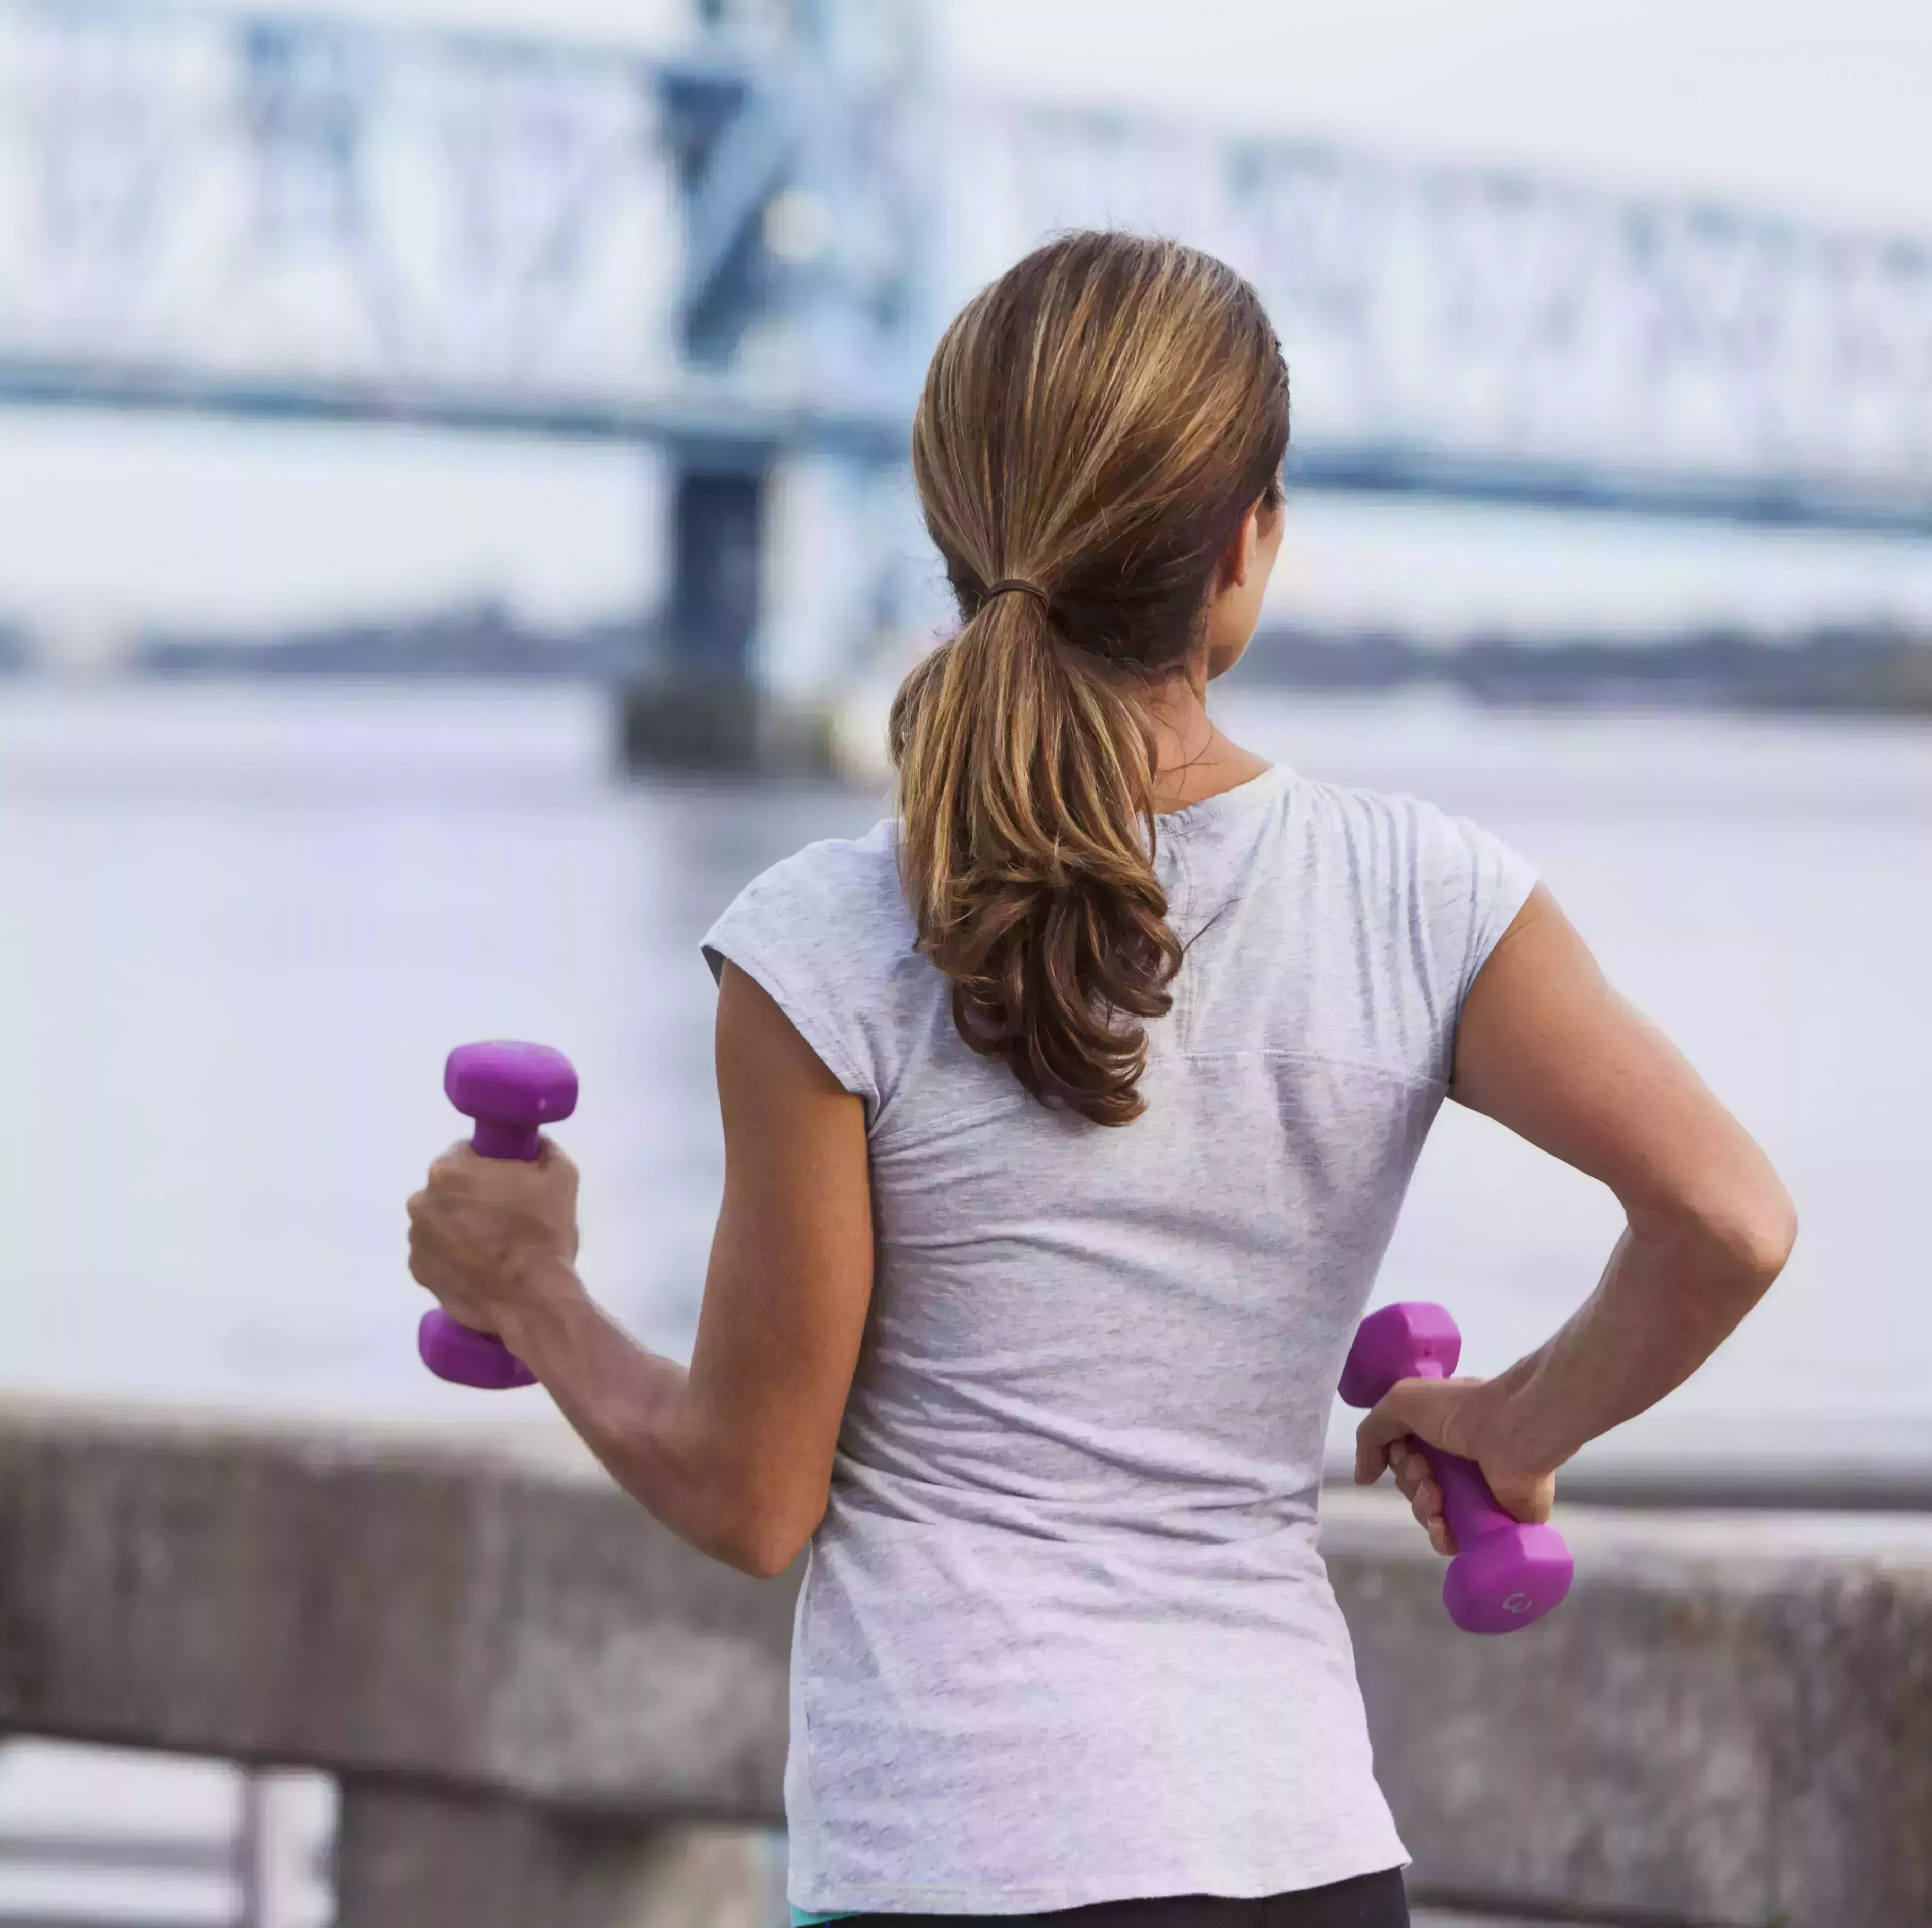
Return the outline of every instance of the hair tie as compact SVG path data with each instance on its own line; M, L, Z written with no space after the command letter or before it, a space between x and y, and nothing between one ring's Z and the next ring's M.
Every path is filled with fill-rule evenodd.
M993 583L986 592L982 601L988 602L1007 592L1019 592L1035 598L1044 612L1050 608L1050 599L1046 592L1036 585L1019 578L1007 578Z

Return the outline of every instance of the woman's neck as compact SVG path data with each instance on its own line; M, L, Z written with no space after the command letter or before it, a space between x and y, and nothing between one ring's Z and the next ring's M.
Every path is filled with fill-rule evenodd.
M1268 760L1236 745L1218 730L1208 715L1205 704L1205 679L1190 675L1176 677L1148 697L1148 709L1156 741L1155 808L1162 813L1183 808L1252 780L1270 768Z

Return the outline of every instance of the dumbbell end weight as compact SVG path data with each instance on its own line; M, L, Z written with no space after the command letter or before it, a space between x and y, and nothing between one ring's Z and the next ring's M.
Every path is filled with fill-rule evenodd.
M1559 1533L1547 1525L1518 1522L1498 1507L1478 1466L1471 1461L1424 1447L1443 1498L1444 1513L1459 1548L1445 1575L1442 1598L1454 1624L1474 1634L1516 1632L1547 1614L1567 1596L1574 1576L1573 1557ZM1445 1308L1425 1302L1410 1302L1383 1308L1364 1321L1352 1347L1339 1388L1344 1402L1358 1408L1371 1408L1403 1378L1448 1376L1460 1359L1460 1333Z
M536 1376L497 1336L466 1328L436 1307L430 1309L419 1323L418 1334L418 1354L431 1373L447 1381L478 1390L514 1390L536 1384Z
M1559 1533L1547 1524L1516 1523L1459 1551L1450 1564L1442 1591L1444 1605L1454 1624L1466 1632L1480 1634L1507 1634L1531 1624L1560 1604L1570 1590L1574 1573L1573 1557Z

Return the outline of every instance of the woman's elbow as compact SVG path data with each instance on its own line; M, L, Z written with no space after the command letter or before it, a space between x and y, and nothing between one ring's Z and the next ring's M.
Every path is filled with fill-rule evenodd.
M762 1580L777 1578L788 1570L802 1552L806 1540L735 1540L725 1546L712 1549L715 1556L741 1573Z
M1793 1249L1798 1228L1796 1205L1783 1184L1768 1170L1761 1181L1720 1199L1706 1200L1694 1209L1696 1234L1702 1246L1718 1262L1714 1268L1729 1285L1754 1303L1780 1275Z
M1783 1271L1795 1246L1799 1226L1796 1204L1782 1184L1773 1180L1773 1197L1768 1200L1750 1243L1749 1257L1761 1273L1763 1288L1768 1288Z
M796 1510L787 1513L750 1506L736 1514L704 1550L738 1571L760 1580L776 1578L790 1569L810 1541L823 1506L806 1522Z

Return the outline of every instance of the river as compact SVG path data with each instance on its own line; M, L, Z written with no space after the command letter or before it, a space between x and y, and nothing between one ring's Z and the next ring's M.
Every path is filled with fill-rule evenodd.
M712 989L695 940L740 883L808 838L854 833L880 814L881 796L828 788L727 789L614 778L606 700L583 689L17 683L0 690L0 1059L11 1096L0 1126L8 1318L0 1384L16 1390L431 1419L474 1407L418 1368L410 1336L421 1303L404 1270L401 1201L460 1123L440 1095L440 1062L452 1042L505 1034L553 1041L578 1063L584 1099L564 1135L584 1171L584 1270L596 1289L649 1340L681 1352L692 1333L721 1165L709 1051ZM1623 988L1665 1027L1769 1148L1798 1200L1804 1228L1787 1278L1704 1374L1604 1451L1932 1459L1932 1411L1918 1362L1932 1354L1932 1134L1926 1120L1932 1042L1932 732L1902 725L1657 715L1502 715L1446 699L1375 703L1231 691L1221 710L1234 735L1314 775L1415 791L1474 814L1532 856ZM1430 1141L1382 1280L1383 1297L1440 1296L1456 1310L1475 1369L1493 1368L1540 1339L1592 1286L1617 1220L1598 1188L1452 1105Z

